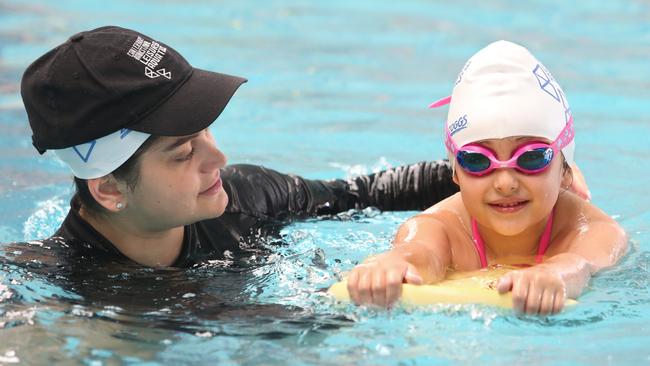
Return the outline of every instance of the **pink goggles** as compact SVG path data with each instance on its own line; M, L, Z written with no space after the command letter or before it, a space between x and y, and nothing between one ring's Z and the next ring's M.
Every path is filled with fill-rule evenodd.
M575 135L573 124L573 117L571 116L563 129L552 143L534 142L527 143L521 146L515 151L510 159L505 161L497 159L492 151L478 144L472 143L459 148L454 142L447 128L446 133L445 145L449 152L455 155L458 164L468 173L475 176L482 176L491 173L493 170L501 168L513 168L525 174L537 174L542 172L548 168L554 157L558 152L572 141ZM431 104L429 108L435 108L449 103L452 97L447 97Z

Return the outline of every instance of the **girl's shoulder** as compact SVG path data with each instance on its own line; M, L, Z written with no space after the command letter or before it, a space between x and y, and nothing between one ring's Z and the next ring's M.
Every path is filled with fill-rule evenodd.
M436 220L446 225L450 225L452 227L459 225L466 226L464 225L470 221L469 215L463 203L460 193L459 191L425 210L415 217L419 217L431 220Z
M462 200L460 193L455 194L441 201L414 217L414 219L419 220L421 224L430 224L435 221L444 231L446 235L452 243L464 243L468 240L471 244L471 231L470 216Z
M612 218L593 204L569 192L561 194L556 205L555 214L553 225L552 244L547 255L552 256L556 254L567 252L579 254L589 262L595 270L614 264L627 250L627 235L621 226Z
M597 222L608 222L615 223L615 221L608 215L591 202L586 200L572 192L566 191L559 195L555 210L555 223L560 226L572 227L577 228L586 223Z
M620 228L617 222L611 217L592 203L571 192L567 191L562 193L558 198L555 209L553 225L553 236L556 249L568 249L581 236L599 226L605 225Z
M452 212L458 214L468 214L463 203L460 192L456 192L456 193L436 203L436 204L421 212L421 214L426 215L435 215L439 214L443 212Z

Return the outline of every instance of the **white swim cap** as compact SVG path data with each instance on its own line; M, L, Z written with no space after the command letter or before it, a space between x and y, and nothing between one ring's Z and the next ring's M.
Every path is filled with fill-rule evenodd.
M120 129L112 134L81 144L69 148L52 150L58 158L68 165L76 177L84 179L89 179L98 178L109 174L119 167L130 158L147 139L151 135L146 133L135 131L128 129Z
M458 148L473 142L489 139L498 139L516 136L532 136L545 138L551 141L556 140L571 118L571 112L563 90L547 69L525 48L509 41L497 41L482 49L469 59L459 74L451 96L430 104L432 108L450 103L446 127ZM573 163L575 143L572 141L561 150L567 162Z

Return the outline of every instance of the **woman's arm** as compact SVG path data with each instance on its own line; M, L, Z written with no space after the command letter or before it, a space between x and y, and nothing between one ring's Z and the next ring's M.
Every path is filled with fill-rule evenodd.
M288 221L320 215L334 214L352 209L360 209L371 206L384 210L421 210L434 204L457 191L457 187L451 179L451 169L447 161L425 162L393 168L373 174L358 177L347 180L312 180L289 174L285 174L260 166L241 164L229 166L223 169L222 176L224 187L230 198L226 213L241 213L264 220Z

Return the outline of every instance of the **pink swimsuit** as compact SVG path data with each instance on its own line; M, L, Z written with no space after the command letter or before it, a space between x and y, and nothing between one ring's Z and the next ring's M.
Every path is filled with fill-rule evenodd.
M550 242L554 212L554 209L550 215L543 233L540 239L536 260L537 263L541 263L543 259L543 256L547 249L550 243ZM487 259L485 249L485 245L483 240L478 230L478 226L476 220L472 218L471 220L472 228L473 239L480 258L481 264L481 268L487 268Z

